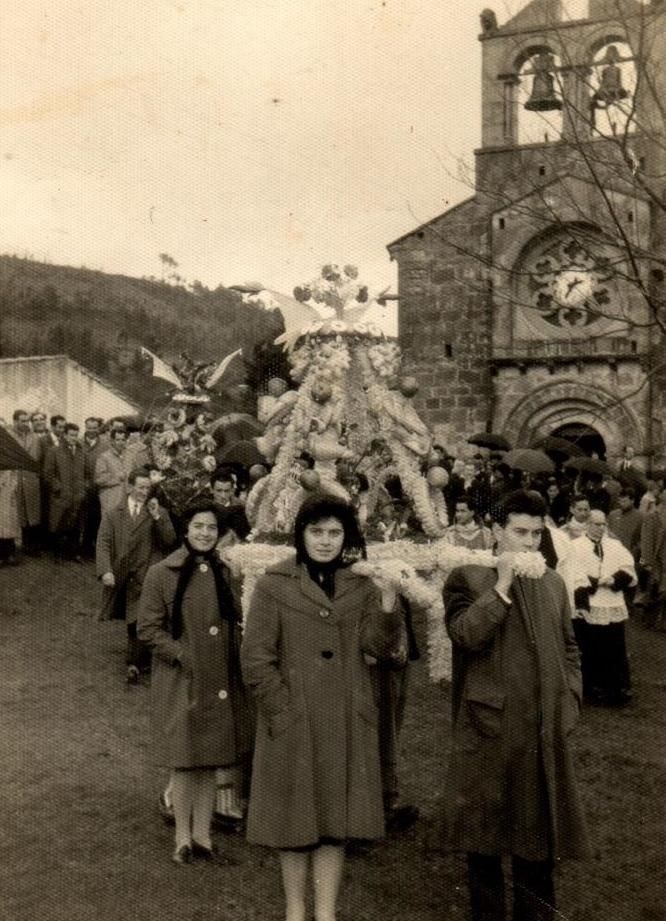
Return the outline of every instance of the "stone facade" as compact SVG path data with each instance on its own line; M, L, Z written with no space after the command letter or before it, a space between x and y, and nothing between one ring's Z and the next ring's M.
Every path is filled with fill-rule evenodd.
M654 130L632 133L627 146L595 132L589 120L592 64L611 42L630 50L640 26L649 38L650 58L640 64L649 67L666 53L666 8L622 0L626 14L618 21L616 0L589 0L589 20L560 23L557 0L535 0L501 28L485 16L482 35L483 61L482 148L477 151L474 196L389 245L390 256L397 261L400 302L399 330L406 369L420 380L416 408L451 453L470 454L467 437L478 430L502 432L515 444L528 445L566 425L582 425L600 437L610 461L619 456L625 443L631 443L649 467L664 464L663 424L666 420L666 393L659 325L654 322L654 305L666 300L664 275L645 254L666 255L666 209L655 208L650 193L665 190L641 184L639 170L666 175L658 107L649 96L635 96L641 122ZM563 105L559 135L537 143L518 143L520 110L516 88L531 56L547 47L557 59ZM653 80L664 81L663 68L657 68ZM577 285L585 292L585 301L577 300Z

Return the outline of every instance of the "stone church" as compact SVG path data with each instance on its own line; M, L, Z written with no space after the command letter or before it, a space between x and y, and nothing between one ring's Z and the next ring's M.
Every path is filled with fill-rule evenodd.
M531 446L549 434L575 440L584 448L614 463L626 443L632 445L646 468L665 465L666 405L661 334L666 325L666 130L663 102L666 98L666 4L660 0L534 0L503 25L489 9L481 15L482 79L482 143L476 152L471 197L387 246L398 266L400 339L406 368L420 380L415 406L451 454L469 454L468 436L481 431L502 432L514 445Z

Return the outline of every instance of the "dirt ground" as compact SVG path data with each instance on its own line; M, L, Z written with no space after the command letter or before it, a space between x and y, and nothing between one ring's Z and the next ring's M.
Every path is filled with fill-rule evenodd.
M260 921L281 919L279 878L273 854L246 844L240 835L218 838L238 860L237 867L176 867L170 862L171 834L157 814L157 796L166 775L151 759L148 687L127 687L124 678L124 624L96 622L97 590L92 565L57 565L45 560L29 560L20 567L0 569L0 620L2 667L0 684L2 796L0 903L0 921ZM577 735L578 768L596 851L590 863L562 865L557 881L562 921L661 921L666 918L664 816L666 745L666 634L651 633L632 623L628 631L636 700L625 710L585 709ZM420 806L423 818L406 836L389 838L366 856L348 860L340 921L464 921L468 917L463 860L443 854L437 849L437 819L449 741L449 689L429 683L423 661L412 666L410 698L404 735L403 798Z

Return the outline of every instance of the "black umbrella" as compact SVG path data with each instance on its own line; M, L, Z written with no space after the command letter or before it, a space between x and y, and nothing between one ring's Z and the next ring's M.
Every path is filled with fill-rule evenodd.
M548 452L563 454L569 457L581 457L586 456L584 450L578 445L566 439L555 436L549 435L537 442L534 446Z
M467 439L468 443L493 450L502 451L508 451L512 447L509 441L503 436L499 434L485 432L476 434Z
M503 457L501 462L510 468L523 471L532 474L549 473L554 471L555 466L552 460L542 451L529 448L519 448L508 451Z
M235 463L247 467L257 464L265 464L265 459L253 442L245 440L240 440L229 446L220 454L216 457L220 465L227 463Z
M228 413L215 420L211 425L209 431L220 445L228 445L241 440L249 440L263 433L264 427L258 420L249 414L241 413Z
M564 468L576 470L587 473L603 476L615 475L613 470L608 463L597 458L586 457L572 457L563 464Z
M0 427L0 470L16 470L20 469L32 472L39 473L39 465L32 457L4 428Z
M635 469L629 469L627 470L620 470L616 472L615 477L622 485L642 493L647 490L648 481L646 474L639 470Z

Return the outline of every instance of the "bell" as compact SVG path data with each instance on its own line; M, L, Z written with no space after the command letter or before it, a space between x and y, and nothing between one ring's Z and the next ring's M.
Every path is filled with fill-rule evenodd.
M599 89L592 95L593 103L598 107L605 108L626 98L629 94L622 85L622 73L618 63L620 57L616 46L609 44L602 64L606 65L602 69Z
M529 111L550 111L562 109L562 101L556 96L552 70L554 66L554 60L552 55L546 52L541 52L533 58L534 76L532 91L529 99L525 104L524 108Z

